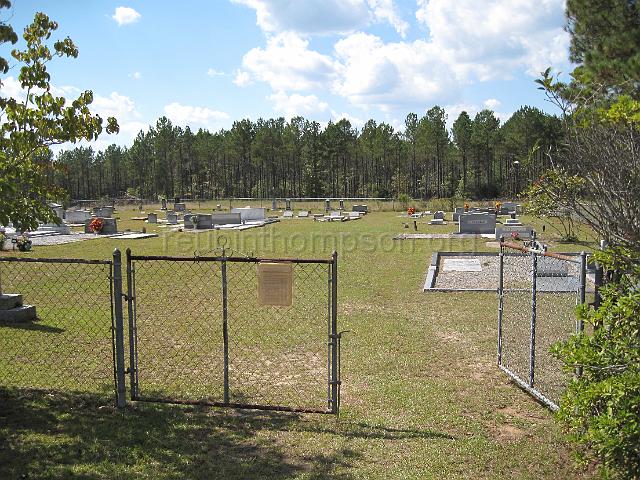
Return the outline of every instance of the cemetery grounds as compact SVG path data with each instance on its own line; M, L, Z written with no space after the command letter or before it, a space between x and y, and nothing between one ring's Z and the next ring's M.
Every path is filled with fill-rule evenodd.
M162 233L159 237L142 240L102 239L37 248L20 256L63 258L110 259L114 248L131 248L136 255L188 255L218 252L222 243L228 251L264 257L328 258L334 249L338 251L338 329L348 331L342 341L342 399L340 416L240 410L139 402L117 410L110 395L81 395L0 387L0 478L58 479L75 478L142 478L155 479L196 478L283 478L318 479L402 478L406 479L461 478L589 478L592 472L575 469L572 451L552 413L514 385L496 366L497 295L490 292L422 292L427 266L434 251L498 251L483 239L391 240L397 234L407 232L397 212L373 212L356 222L315 222L310 219L293 219L253 230L218 233L166 233L161 227L130 219L140 215L137 207L118 208L118 228ZM589 232L582 230L582 244L552 244L553 251L578 251L593 248ZM454 232L457 225L429 226L419 221L420 233ZM189 286L198 283L186 275L175 280L189 302ZM91 342L77 345L77 356L90 358ZM15 344L26 357L35 354L30 343ZM192 211L211 211L215 202L190 206ZM19 330L1 326L2 336L19 335ZM47 372L28 370L34 383ZM92 316L92 298L85 298L86 316ZM308 208L319 211L318 205L295 205L296 210ZM540 228L541 222L525 217L525 222ZM56 345L44 354L55 360ZM39 321L41 331L48 329Z

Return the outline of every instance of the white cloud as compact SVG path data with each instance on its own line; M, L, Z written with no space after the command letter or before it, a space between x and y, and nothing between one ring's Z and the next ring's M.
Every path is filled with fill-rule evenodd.
M253 83L250 76L248 72L240 70L238 70L233 81L234 84L240 87L244 87L249 85Z
M353 31L366 26L372 18L372 14L364 0L308 0L304 1L296 0L231 0L235 3L244 5L255 10L256 14L257 25L265 32L271 32L294 31L299 33L310 34L343 33Z
M225 74L225 72L213 68L209 68L207 71L207 75L210 77L224 76Z
M164 113L173 123L184 126L190 126L195 124L207 126L212 125L219 121L228 119L229 115L225 112L214 110L204 107L183 105L176 102L164 106Z
M341 120L344 119L348 120L351 123L352 127L358 128L362 128L367 121L355 116L354 116L347 112L339 113L335 110L331 110L331 119L336 123Z
M142 74L140 72L136 71L129 74L128 77L134 80L139 80L142 78Z
M406 106L422 103L442 102L454 97L457 93L457 83L451 70L441 59L438 52L432 44L421 40L413 42L384 43L379 37L363 33L357 33L340 40L335 46L336 54L342 65L339 78L333 85L334 93L347 98L354 104L361 106L375 106L383 110L388 110L397 106Z
M252 78L269 83L273 91L290 90L306 90L316 88L325 88L329 86L334 78L339 65L330 57L319 53L308 48L309 42L293 32L283 32L269 39L265 48L254 48L244 55L242 63L244 73L250 73ZM238 74L235 83L245 85L247 78Z
M498 108L501 104L502 103L498 100L494 98L490 98L490 99L485 100L484 105L486 107L489 109L494 110Z
M244 5L255 10L257 24L265 33L276 33L286 31L292 31L303 35L324 34L343 34L353 32L364 28L374 22L387 22L392 25L399 34L404 37L408 30L409 24L401 18L397 10L394 0L235 0L231 0L235 3Z
M536 75L547 66L567 65L569 35L563 31L565 0L484 0L418 0L417 20L428 28L431 42L442 52L447 52L451 61L451 66L462 82L471 79L488 80L494 78L509 78L523 69L531 75Z
M296 93L289 95L282 91L278 91L267 98L274 103L274 110L283 115L288 119L298 115L303 116L310 116L328 111L328 104L319 100L316 95L309 95L305 96Z
M386 21L393 26L397 33L404 39L409 29L409 24L401 18L396 8L396 6L393 0L368 0L368 3L373 12L374 17L378 20L382 21Z
M112 18L117 22L119 26L130 24L137 22L141 17L140 13L138 13L134 8L120 6L116 8Z

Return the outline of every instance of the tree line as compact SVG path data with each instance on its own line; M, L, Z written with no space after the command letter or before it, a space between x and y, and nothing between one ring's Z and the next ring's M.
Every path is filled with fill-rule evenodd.
M549 152L555 151L562 137L562 125L558 118L533 107L523 106L502 124L493 111L484 109L472 117L465 112L460 113L449 131L447 127L447 114L443 108L435 106L420 117L412 113L406 116L404 131L396 131L391 125L370 120L359 130L345 119L322 126L318 122L296 117L287 122L284 118L235 121L231 128L213 132L201 129L194 133L189 127L180 128L164 116L146 131L140 131L130 147L111 145L103 151L82 147L61 151L54 160L54 183L66 190L71 199L132 196L148 199L181 197L185 198L270 197L379 197L396 198L404 194L416 199L458 196L469 198L490 198L513 195L522 190L549 167Z

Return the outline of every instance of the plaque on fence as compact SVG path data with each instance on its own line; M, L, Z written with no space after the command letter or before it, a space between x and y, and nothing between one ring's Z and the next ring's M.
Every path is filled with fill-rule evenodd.
M293 269L291 263L260 262L257 267L258 269L258 292L259 302L261 305L292 306L292 289Z

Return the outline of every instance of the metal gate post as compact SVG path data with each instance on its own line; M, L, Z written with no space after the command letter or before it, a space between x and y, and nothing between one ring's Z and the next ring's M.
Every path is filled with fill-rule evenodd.
M224 404L230 404L229 391L229 350L228 327L228 293L227 270L227 266L226 255L223 249L223 258L221 264L222 290L223 310L223 361L223 400Z
M116 248L113 253L113 285L114 305L115 327L116 362L117 395L116 399L117 407L121 408L126 406L125 393L126 395L125 380L124 338L123 306L122 301L122 263L120 250Z
M580 255L579 287L577 300L580 305L584 304L586 300L586 270L587 258L586 254L583 250ZM578 319L576 326L576 333L582 333L584 330L584 323L582 319ZM581 377L583 373L583 366L579 366L575 368L575 373L577 377Z
M536 303L537 297L537 253L532 253L532 271L531 310L530 337L530 361L529 382L529 386L533 388L535 379L535 365L536 321L537 307Z
M130 379L131 399L134 400L138 398L138 381L137 358L137 332L134 305L135 298L134 289L134 275L131 257L131 248L126 249L127 265L126 271L127 277L127 303L128 313L129 335L129 358L130 364L129 369Z
M330 374L331 398L331 413L339 414L339 394L340 390L339 367L339 335L337 327L337 258L338 254L335 250L332 255L331 272L331 316L330 321L331 331L329 344L331 345L331 370Z
M502 333L503 311L504 278L504 254L502 250L502 245L504 241L504 237L501 235L500 240L501 247L499 255L499 276L498 293L499 297L498 316L498 356L497 360L499 366L502 365Z

